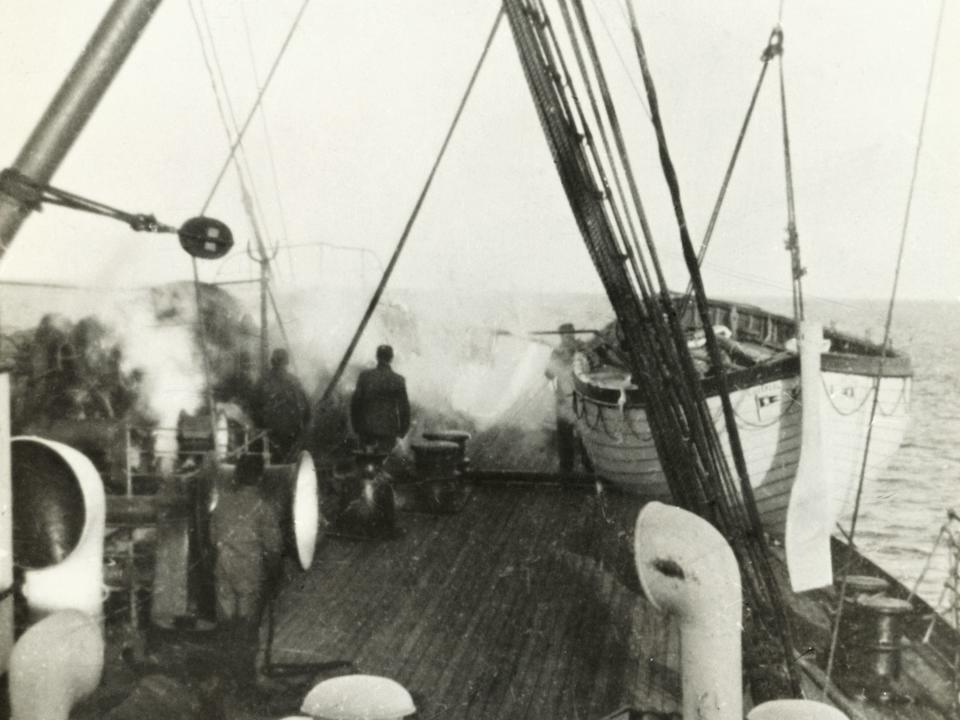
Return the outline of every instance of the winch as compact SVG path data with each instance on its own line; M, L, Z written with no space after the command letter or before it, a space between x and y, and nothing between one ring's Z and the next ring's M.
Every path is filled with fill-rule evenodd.
M412 490L415 507L419 506L429 512L457 512L462 508L469 495L469 490L463 481L463 474L467 466L465 447L470 434L462 431L447 430L423 433L423 440L410 444L414 454L417 479L406 488L405 492Z
M396 532L394 495L391 485L392 478L383 468L387 453L371 452L360 450L354 452L354 467L342 474L334 474L340 497L338 514L333 529L338 533L368 538L392 537Z
M902 640L901 618L913 612L913 606L907 600L886 596L890 583L884 579L872 576L852 575L847 577L847 596L845 600L836 657L837 677L868 699L884 702L895 700L899 696L894 687L900 676Z

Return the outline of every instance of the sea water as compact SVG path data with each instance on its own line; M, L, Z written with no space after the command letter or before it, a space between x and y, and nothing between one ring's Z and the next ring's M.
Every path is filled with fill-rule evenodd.
M960 513L960 313L960 303L902 302L894 310L893 337L897 346L910 354L914 371L910 424L903 444L887 469L877 481L865 488L857 531L857 543L866 555L910 587L915 583L951 508ZM919 587L919 595L935 605L948 578L949 555L942 541L931 567ZM856 309L866 319L876 316L877 304L862 304ZM952 523L952 530L960 535L960 523ZM952 605L951 592L945 598Z

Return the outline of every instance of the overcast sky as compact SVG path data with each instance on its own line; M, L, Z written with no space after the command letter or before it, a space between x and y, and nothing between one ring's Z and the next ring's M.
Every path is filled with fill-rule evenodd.
M403 228L497 11L497 0L397 0L393 2L313 0L265 99L265 124L258 118L247 137L246 157L272 242L295 247L278 256L278 280L304 286L372 282ZM887 297L891 286L939 4L931 0L785 0L785 65L800 237L810 296L841 298ZM397 287L466 287L497 290L600 291L561 189L517 61L508 25L504 23L394 279ZM53 181L60 187L174 224L198 213L228 150L187 0L165 0L95 115ZM694 237L702 235L760 67L759 57L778 14L779 0L672 2L635 0ZM707 291L715 295L789 295L788 259L783 247L786 216L776 74L770 73L706 262ZM960 8L948 2L901 285L902 298L958 298L960 274ZM190 276L189 261L171 238L136 235L120 223L50 207L29 219L0 268L2 279L44 279L84 284L141 285ZM105 0L5 0L0 5L0 163L10 164L109 3ZM587 0L612 80L659 245L677 287L684 285L672 212L656 159L653 135L633 89L641 86L619 0ZM301 0L204 0L231 102L241 122L256 96L253 62L264 78ZM232 170L209 211L234 227L239 245L226 261L203 264L205 279L247 278L253 270L243 250L251 235ZM367 255L326 247L318 243L367 248Z

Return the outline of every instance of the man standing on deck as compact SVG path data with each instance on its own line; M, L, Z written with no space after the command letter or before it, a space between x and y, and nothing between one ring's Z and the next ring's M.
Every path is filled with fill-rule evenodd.
M363 371L360 375L351 402L351 420L354 430L359 436L361 445L376 452L390 453L398 440L406 435L410 426L410 409L404 377L392 370L393 348L388 345L381 345L376 350L377 367Z
M573 377L573 365L574 355L578 349L574 325L570 323L563 323L558 329L561 339L560 345L553 350L544 373L547 379L553 383L556 403L557 447L560 473L573 473L575 455L579 444L582 465L587 472L592 472L592 464L577 436L575 427L576 417L573 405L574 388Z
M253 394L252 413L254 421L258 427L268 431L272 461L276 463L289 462L302 432L309 424L311 412L307 396L299 380L288 371L289 355L285 349L279 348L273 351L271 358L271 367L258 383Z
M237 670L245 674L253 671L258 638L257 634L263 602L271 591L268 585L277 574L282 548L280 521L275 508L262 493L263 457L258 454L246 454L239 458L233 476L233 482L219 490L217 502L210 519L210 538L215 551L215 580L218 622L233 645L233 654L238 663Z

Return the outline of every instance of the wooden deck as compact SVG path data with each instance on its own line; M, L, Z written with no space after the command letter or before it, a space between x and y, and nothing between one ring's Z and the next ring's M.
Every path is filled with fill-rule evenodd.
M279 663L351 661L353 671L388 676L412 691L422 718L599 718L625 705L651 710L676 711L679 694L679 634L675 626L595 559L602 549L590 543L599 513L591 492L573 486L484 484L477 486L461 513L446 515L400 513L398 522L403 534L394 540L362 541L329 536L320 547L312 570L280 596L272 658Z

